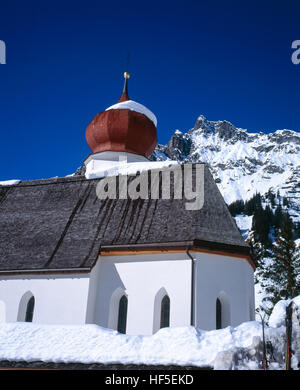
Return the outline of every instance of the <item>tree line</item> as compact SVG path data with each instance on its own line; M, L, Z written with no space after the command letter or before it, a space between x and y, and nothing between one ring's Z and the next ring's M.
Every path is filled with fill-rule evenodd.
M300 238L300 222L294 222L289 214L288 210L291 205L288 197L280 196L279 192L275 193L271 189L263 196L258 192L250 199L246 201L238 200L230 204L228 207L233 217L240 214L253 216L250 236L248 240L251 247L252 255L257 266L256 277L256 282L260 282L264 291L263 306L261 309L270 314L274 305L280 300L292 298L300 294L300 251L295 242L296 239Z

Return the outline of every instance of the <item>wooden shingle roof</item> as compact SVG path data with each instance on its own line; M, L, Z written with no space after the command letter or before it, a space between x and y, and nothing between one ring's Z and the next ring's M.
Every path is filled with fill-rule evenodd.
M211 249L220 249L238 253L249 253L249 247L243 239L207 167L205 165L204 184L204 205L200 210L190 211L185 209L186 199L113 199L99 200L96 193L96 187L101 179L88 180L83 176L78 176L43 180L25 181L13 186L0 186L0 272L37 270L90 270L95 262L102 247L116 248L121 247L159 245L182 245L187 242Z

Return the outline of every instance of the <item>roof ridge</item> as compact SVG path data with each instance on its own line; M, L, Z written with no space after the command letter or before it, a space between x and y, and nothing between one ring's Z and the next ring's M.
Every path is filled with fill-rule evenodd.
M86 180L85 176L78 176L74 177L62 177L52 178L40 179L28 180L20 181L20 183L14 185L0 186L3 187L13 187L32 186L42 185L55 184L63 184L67 182L69 183L76 182L91 180L99 180L99 178L87 179Z

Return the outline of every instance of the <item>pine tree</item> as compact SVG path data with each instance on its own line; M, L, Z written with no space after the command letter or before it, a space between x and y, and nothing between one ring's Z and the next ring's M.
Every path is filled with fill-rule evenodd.
M277 197L279 201L280 204L280 192L278 188L277 193Z
M269 311L279 300L292 298L300 294L300 280L299 276L300 272L300 252L295 243L293 235L293 223L288 214L284 214L279 228L276 232L276 240L273 246L273 250L272 263L267 267L261 271L263 281L262 284L267 295L263 300L264 301L269 303Z
M283 197L283 203L282 201L283 206L289 207L289 202L287 198L285 197Z
M279 204L276 209L274 214L274 218L273 220L274 226L275 228L279 228L282 220L283 220L283 215L282 206Z
M255 283L259 283L260 279L264 272L265 267L265 263L264 258L268 255L265 248L257 238L257 236L254 231L252 231L248 240L249 245L250 245L252 257L257 268L256 270L255 277Z
M255 240L260 242L264 247L268 248L272 246L271 240L269 235L270 233L271 226L273 222L274 217L271 209L268 205L265 210L261 207L257 207L257 208L254 212L252 222L252 229L254 232L254 236Z
M295 230L294 235L295 233L295 239L296 239L300 238L300 222L298 222L297 224L296 222Z
M242 200L236 200L236 201L231 203L228 207L231 214L231 215L235 217L235 216L244 212L244 201Z
M249 216L250 216L251 214L252 216L256 209L257 210L262 208L261 198L261 194L260 193L256 193L254 196L244 203L244 213Z
M275 194L272 190L271 188L270 188L267 193L266 196L266 197L270 202L272 207L275 207L275 199L276 195Z

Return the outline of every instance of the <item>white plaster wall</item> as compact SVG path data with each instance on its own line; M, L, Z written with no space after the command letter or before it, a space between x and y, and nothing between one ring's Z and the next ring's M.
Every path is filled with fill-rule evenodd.
M95 323L104 327L109 327L110 317L110 305L112 294L124 291L128 298L127 334L151 334L157 330L158 317L154 315L156 293L166 292L170 299L170 326L188 326L191 322L191 259L184 253L165 254L120 256L100 256L91 274L50 276L39 275L22 277L18 276L5 277L0 278L0 321L14 322L18 320L19 305L23 295L29 292L35 297L35 306L33 322L51 324L74 324ZM190 251L195 261L195 325L202 329L216 329L216 300L221 292L225 293L230 303L230 325L236 326L245 321L254 320L254 293L253 270L245 259ZM159 304L155 309L159 311Z
M0 302L2 302L0 309L0 321L4 317L8 323L17 321L19 309L19 305L23 295L30 291L35 299L35 305L33 318L33 322L48 324L84 324L86 319L86 313L89 285L89 275L81 276L77 275L57 276L53 277L40 275L38 276L28 276L24 278L20 276L0 277ZM5 313L3 316L3 306L5 306Z
M190 252L195 260L195 325L201 329L210 330L216 328L216 300L221 292L225 293L229 300L230 306L230 325L234 327L246 321L254 320L254 289L253 270L246 259L220 255L197 252Z
M6 322L6 309L5 302L0 300L0 323L2 322Z
M128 256L100 256L97 264L92 271L89 301L93 303L88 305L87 322L95 323L104 327L109 327L110 305L111 298L116 290L123 290L128 297L127 334L140 334L149 335L154 333L154 305L156 293L164 287L170 299L170 326L190 326L191 310L191 259L184 253L176 254L140 254Z

